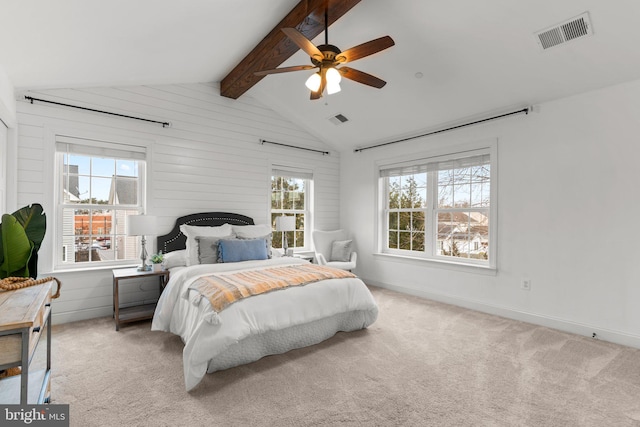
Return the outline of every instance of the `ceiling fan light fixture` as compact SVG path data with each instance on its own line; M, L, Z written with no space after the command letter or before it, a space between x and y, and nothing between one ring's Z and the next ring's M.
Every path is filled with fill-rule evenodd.
M327 69L326 74L327 84L330 85L336 84L340 83L341 79L341 75L339 71L335 68L331 67Z
M306 80L305 84L307 88L313 92L317 92L320 87L321 83L321 77L319 73L314 73Z
M327 94L330 95L337 93L341 91L341 87L340 87L339 83L335 82L327 82Z

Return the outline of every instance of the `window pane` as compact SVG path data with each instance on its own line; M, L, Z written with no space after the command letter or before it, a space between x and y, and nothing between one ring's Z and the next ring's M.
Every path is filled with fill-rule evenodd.
M470 189L468 184L463 185L455 185L453 190L454 200L454 207L470 207Z
M397 249L398 247L398 232L394 231L390 231L388 234L388 247L391 249Z
M73 203L87 203L89 199L90 195L90 177L86 176L76 176L74 181L70 175L69 184L75 183L75 190L72 186L70 189L71 193L77 197L72 197L70 201Z
M411 232L405 231L400 231L398 234L399 240L398 245L398 249L407 250L411 250Z
M109 203L109 196L112 183L114 179L110 178L92 177L91 182L91 199L89 203L105 204Z
M416 190L416 194L414 199L413 208L426 208L427 196L427 192L426 188L418 187Z
M470 248L469 255L472 258L488 260L489 238L489 211L488 210L481 212L474 212L470 213L473 220L470 231L471 233L471 241L472 243Z
M389 194L389 209L396 209L400 207L400 198L401 190L400 181L400 177L388 177L389 187L388 186Z
M389 215L389 229L392 230L397 230L398 228L398 219L399 217L397 212L390 212Z
M411 221L411 213L409 212L399 212L399 225L398 229L401 230L408 230L410 229Z
M415 232L415 230L412 234L412 250L415 251L424 251L425 233L423 232Z
M65 156L70 173L85 175L89 175L91 172L91 161L90 157L70 154Z
M416 197L416 190L417 186L414 178L410 175L411 176L403 176L401 181L402 187L400 202L400 208L409 208L413 207L414 201Z
M448 208L453 207L453 186L439 186L438 189L439 193L438 194L438 208Z
M455 231L455 226L453 220L453 215L450 213L439 213L437 217L437 241L436 254L441 255L447 255L451 250L453 244L451 240L451 236Z
M115 159L92 158L91 164L92 168L91 173L93 176L110 177L114 176L115 172Z
M414 231L424 231L425 229L425 223L424 212L413 212L412 215L411 225L411 229Z
M138 177L138 170L136 161L126 160L116 160L116 175L121 176Z
M304 198L303 193L302 193L298 191L294 191L287 193L290 204L290 209L301 209L304 205Z
M115 177L115 179L109 179L109 186L107 190L107 199L111 204L120 205L138 205L138 181L136 178L126 177ZM106 185L105 181L98 184Z

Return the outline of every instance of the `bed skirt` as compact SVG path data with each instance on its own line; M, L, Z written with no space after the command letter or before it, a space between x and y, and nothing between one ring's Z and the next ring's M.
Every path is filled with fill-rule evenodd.
M252 335L232 345L224 352L216 356L216 358L209 361L207 372L211 373L253 362L269 355L282 354L291 350L317 344L330 338L340 331L348 332L362 329L367 327L375 321L378 314L376 310L358 311L340 313L330 317L291 327L280 330L271 331L258 335Z

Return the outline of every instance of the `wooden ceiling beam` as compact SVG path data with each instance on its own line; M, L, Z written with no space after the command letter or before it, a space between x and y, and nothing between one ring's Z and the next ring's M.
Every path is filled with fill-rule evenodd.
M222 96L234 99L238 98L266 76L255 76L254 72L278 67L299 50L298 46L285 36L281 28L291 27L296 28L311 41L324 31L324 14L328 2L328 26L332 24L354 7L361 0L301 0L277 26L221 81L220 90Z

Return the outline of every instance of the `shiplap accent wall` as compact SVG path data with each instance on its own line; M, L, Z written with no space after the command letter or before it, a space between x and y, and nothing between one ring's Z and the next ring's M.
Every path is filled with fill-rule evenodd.
M147 213L159 216L159 234L168 233L177 216L206 211L236 212L253 217L256 223L268 223L270 218L270 171L273 164L300 167L314 171L314 228L329 229L339 226L339 157L336 151L328 155L258 143L261 138L297 146L329 151L326 145L296 125L246 95L237 100L220 97L217 84L183 84L177 85L46 90L20 94L17 104L18 138L18 206L41 202L50 221L45 241L40 251L39 275L54 275L63 281L62 296L54 302L54 322L59 323L101 316L110 316L112 312L112 282L110 269L68 272L53 271L54 187L54 137L59 133L117 141L140 143L148 146L147 174L148 178ZM170 127L44 103L25 101L23 95L100 110L170 122ZM132 287L124 296L124 303L151 299L157 294L157 282L152 281Z

